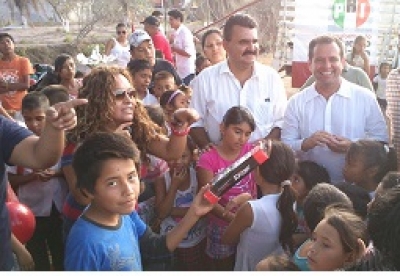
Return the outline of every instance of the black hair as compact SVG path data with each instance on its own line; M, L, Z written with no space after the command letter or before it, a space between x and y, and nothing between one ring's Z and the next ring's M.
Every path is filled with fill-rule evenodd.
M156 11L153 11L151 15L157 17L159 17L163 15L163 13L159 11L155 10Z
M199 69L204 63L204 62L208 60L208 58L207 58L201 54L198 54L196 57L195 64L196 70L196 74L200 73L199 70Z
M169 15L167 16L170 16L176 19L179 19L181 23L182 22L184 21L184 17L182 13L183 12L178 11L180 10L175 9L174 10L170 10L167 14Z
M250 110L247 108L243 106L234 106L227 110L227 111L224 115L222 120L222 124L226 127L230 125L235 125L240 124L245 122L245 123L249 124L251 131L254 131L256 127L255 121L253 116Z
M393 264L385 258L385 257L380 251L375 248L374 249L369 251L360 259L356 262L344 267L345 272L346 271L395 271L397 270Z
M344 58L344 47L342 41L338 38L333 36L321 35L323 36L319 36L311 40L310 44L309 42L308 58L310 62L313 58L314 54L314 50L317 45L323 44L327 44L336 43L338 46L340 50L340 57L343 58Z
M381 72L383 66L387 66L391 67L391 65L388 61L384 61L380 63L378 73L380 73L380 70Z
M299 267L293 262L292 258L291 258L286 254L273 254L268 256L257 264L258 271L300 271ZM263 265L267 267L265 269L261 269L259 268Z
M146 105L145 108L151 120L157 124L159 126L163 128L165 126L166 118L165 120L165 115L161 106L157 105Z
M202 35L201 42L202 49L206 48L205 47L205 43L208 36L215 33L216 34L220 35L222 39L223 36L221 30L217 29L210 29L208 30Z
M0 33L0 40L2 40L4 38L9 38L14 44L15 42L15 41L13 37L8 33Z
M390 171L392 172L388 172L382 180L381 182L381 186L383 190L386 190L400 185L400 172L394 171Z
M116 29L123 27L126 28L127 27L125 23L119 23L116 25Z
M114 159L123 159L125 160L132 159L135 163L137 171L139 172L139 152L136 146L132 141L132 140L125 136L120 134L104 132L100 132L91 135L87 138L84 141L77 149L74 155L72 165L76 175L76 184L79 189L88 191L90 193L94 193L95 188L95 184L102 170L102 167L107 160Z
M271 185L277 185L281 186L283 182L289 180L294 171L295 165L295 157L291 148L282 142L278 141L271 141L271 149L269 159L259 166L259 171L262 178ZM283 190L277 202L277 208L281 214L282 220L279 237L279 240L283 248L289 250L292 254L294 250L294 242L292 236L297 228L298 222L296 214L293 209L293 205L296 199L295 192L291 185L283 185Z
M340 204L344 208L348 208L353 210L353 206L351 201L348 196L333 185L326 183L319 183L309 192L304 201L303 210L306 223L310 230L313 231L318 224L323 218L326 207L332 204Z
M69 95L68 90L65 86L56 84L54 85L50 85L42 89L41 91L48 99L51 106L57 103L61 102L65 102L69 100Z
M311 190L313 187L319 183L330 183L330 178L329 174L326 169L322 166L313 161L307 160L303 160L305 161L301 161L297 162L295 172L297 174L303 179L305 186L307 190Z
M65 53L61 53L63 54L58 55L55 60L54 65L54 70L56 73L60 73L61 71L63 66L67 60L72 59L73 61L73 57L70 55Z
M400 270L400 222L400 186L396 186L379 195L376 195L375 200L371 203L367 219L367 225L374 247L378 249L390 263L395 266L396 270Z
M376 167L378 168L378 172L374 175L373 180L377 185L389 171L397 171L397 158L395 149L385 143L379 141L367 139L363 139L352 143L349 149L346 154L346 158L350 160L353 158L361 157L365 169Z
M34 91L25 95L22 101L21 109L22 111L27 110L31 111L37 109L42 109L45 111L49 108L50 104L48 99L44 94L39 91Z
M132 60L127 64L127 68L132 76L132 77L137 73L143 70L150 69L152 72L153 68L149 62L150 61L139 59L134 59L136 60Z
M251 29L257 28L257 24L256 20L249 15L245 14L243 14L237 13L239 14L232 15L226 22L223 29L223 36L224 40L228 41L231 39L233 32L233 27L235 26L239 26Z
M164 108L169 104L170 104L174 107L176 107L175 100L178 95L180 95L177 93L172 99L171 96L177 91L183 92L182 93L182 95L186 95L185 94L183 91L177 90L166 90L161 96L159 100L160 104L161 107Z
M368 191L364 189L357 185L344 182L335 185L336 187L348 196L352 203L355 213L364 219L366 218L367 214L367 206L371 199Z

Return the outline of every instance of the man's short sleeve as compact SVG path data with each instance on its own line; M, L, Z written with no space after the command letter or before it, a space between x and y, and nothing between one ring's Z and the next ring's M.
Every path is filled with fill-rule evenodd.
M8 162L15 147L17 145L23 140L32 134L32 132L25 128L20 126L16 123L10 120L0 116L0 131L1 129L0 140L1 150L3 157L4 162Z

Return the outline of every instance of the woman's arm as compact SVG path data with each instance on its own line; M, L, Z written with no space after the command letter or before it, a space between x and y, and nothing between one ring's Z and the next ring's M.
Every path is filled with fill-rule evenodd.
M243 231L251 226L253 222L254 217L252 209L250 205L251 204L245 203L237 212L235 218L231 222L222 237L222 243L229 244L234 244L238 242L239 242L240 236Z
M115 43L114 39L109 39L111 40L108 40L105 46L105 55L108 55L106 56L110 55L111 49L114 47Z

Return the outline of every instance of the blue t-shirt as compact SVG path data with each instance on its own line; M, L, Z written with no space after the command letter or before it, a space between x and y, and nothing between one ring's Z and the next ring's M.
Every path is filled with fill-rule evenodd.
M13 266L13 260L10 239L11 241L11 235L8 211L5 204L6 199L7 183L5 164L10 158L15 146L33 133L28 130L20 126L16 123L7 119L0 115L0 271L4 271L11 270Z
M66 245L64 266L66 270L71 271L138 271L142 270L141 258L139 246L139 238L145 233L146 227L144 223L139 217L135 211L130 215L122 215L119 224L114 227L108 227L89 220L83 215L76 221L69 234Z

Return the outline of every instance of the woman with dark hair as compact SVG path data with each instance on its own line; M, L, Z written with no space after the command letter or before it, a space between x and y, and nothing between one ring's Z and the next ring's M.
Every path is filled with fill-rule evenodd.
M217 63L226 59L226 52L223 46L223 42L222 33L220 30L216 29L210 29L203 34L201 42L202 47L204 55L211 63L213 65Z
M125 68L130 59L130 47L128 39L127 27L124 23L121 23L117 24L116 29L117 38L112 38L108 40L105 46L105 55L115 57L115 63L119 66L123 68Z

